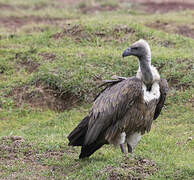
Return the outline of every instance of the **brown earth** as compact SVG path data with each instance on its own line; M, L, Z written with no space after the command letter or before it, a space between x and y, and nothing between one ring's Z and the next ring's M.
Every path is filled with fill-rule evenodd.
M81 0L56 0L60 3L62 3L68 5L66 4L72 5L73 4L77 4L83 1Z
M73 94L69 92L61 93L60 93L56 90L53 89L48 86L46 86L39 82L37 82L33 89L26 85L27 86L22 86L13 88L9 95L11 98L12 96L14 100L17 107L23 107L25 103L26 104L33 108L40 108L44 110L44 109L48 108L52 110L58 111L60 112L69 109L76 106L81 103L81 102L80 98Z
M53 38L57 40L58 39L64 38L64 36L71 36L75 37L75 40L79 41L80 39L87 38L87 34L84 32L83 28L79 25L73 25L73 26L70 24L68 24L63 30L62 32L58 32L58 33L52 35Z
M61 4L69 5L70 6L74 6L72 7L77 8L84 14L92 14L96 12L107 11L113 11L118 9L119 7L120 6L112 5L100 5L97 1L92 3L89 5L83 0L59 0L57 1Z
M167 13L173 11L180 11L185 10L194 9L194 2L191 0L130 0L130 2L134 4L138 4L142 6L140 7L147 13ZM122 0L120 1L124 1L126 0Z
M118 6L114 6L108 5L104 6L97 5L89 7L84 7L80 8L80 9L83 14L91 14L96 12L105 11L113 11L118 9L120 7Z
M106 42L110 41L115 40L119 42L125 41L128 37L128 35L135 33L135 30L123 25L119 25L114 28L111 32L105 32L103 28L100 30L96 32L92 33L88 32L80 25L72 25L70 24L65 27L64 27L63 31L53 34L52 37L53 38L57 40L59 39L63 39L65 36L73 38L75 42L79 42L86 39L88 40L92 40L96 36L100 37L102 40L102 41Z
M183 91L189 88L190 87L194 87L194 84L191 84L191 82L185 82L185 83L180 81L180 79L184 77L188 72L189 69L190 71L193 67L193 63L192 59L176 59L176 63L181 65L180 69L182 73L182 76L178 77L173 77L172 75L167 78L168 82L170 88L175 88L175 89Z
M146 24L146 26L152 28L165 31L166 32L170 33L174 33L187 37L194 38L194 28L192 28L186 25L178 25L174 22L163 22L159 20L156 21L150 24Z
M31 73L37 70L40 65L39 63L34 61L30 59L25 59L27 60L20 61L18 62L17 67L19 69L22 67L24 67L27 72Z
M186 25L181 25L183 26L177 26L177 28L176 33L184 36L189 37L194 39L194 28L190 28L190 27Z
M55 60L56 56L54 53L44 52L46 53L42 53L38 54L43 58L43 60L52 62L53 61Z
M146 13L166 13L172 11L178 11L190 9L194 9L194 2L191 0L129 0L131 1L125 0L118 0L118 5L113 5L115 6L110 5L102 6L97 3L97 1L92 4L93 5L88 6L85 4L83 0L75 0L77 1L71 0L58 0L58 2L66 5L77 6L78 6L82 13L94 13L98 11L113 11L118 9L122 7L119 6L120 3L129 3L141 5L141 9L142 7L144 9Z
M8 4L0 3L0 10L13 10L14 8L14 7Z
M191 9L192 11L194 8L194 3L192 3L176 2L160 3L149 2L145 3L142 3L143 6L145 6L145 11L149 13L166 13L172 11L179 11Z
M7 137L2 137L0 140L0 165L4 167L11 168L16 168L10 174L10 176L6 178L9 179L18 179L18 175L20 178L21 174L23 174L22 179L46 179L44 180L48 179L40 174L44 174L44 172L49 170L50 172L55 171L56 167L53 165L48 165L50 164L45 162L49 159L56 160L61 160L63 155L66 151L61 149L57 150L47 150L43 152L39 152L33 145L26 141L23 137L17 136L5 136ZM0 171L0 175L5 171ZM29 172L26 176L25 172ZM21 166L21 164L23 165L25 166Z
M48 4L42 3L38 4L38 3L31 6L25 5L15 5L3 3L0 3L0 10L8 10L15 11L22 10L26 10L30 9L34 11L40 10L48 7L51 6L53 7L54 6L57 8L64 8L60 6L58 6L55 4Z
M46 24L57 25L61 22L66 21L66 19L64 18L55 18L47 17L31 16L17 17L11 16L13 17L0 17L0 25L6 27L6 28L15 29L20 28L25 25L27 24L31 24L33 23L37 24L42 23Z
M158 169L156 165L152 160L139 158L126 157L124 161L121 163L119 167L115 167L109 166L105 167L104 169L99 172L101 173L99 174L108 173L108 180L139 180L147 178L151 175L153 175Z
M26 71L30 73L34 72L39 68L40 64L41 63L38 63L35 59L30 57L31 54L36 52L36 50L35 49L31 49L28 51L20 53L16 53L15 58L17 60L16 65L16 69L20 70L21 68L25 68Z

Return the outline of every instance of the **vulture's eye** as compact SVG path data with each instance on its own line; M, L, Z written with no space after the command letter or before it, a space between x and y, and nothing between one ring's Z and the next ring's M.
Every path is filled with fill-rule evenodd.
M135 47L131 49L138 50L138 47Z

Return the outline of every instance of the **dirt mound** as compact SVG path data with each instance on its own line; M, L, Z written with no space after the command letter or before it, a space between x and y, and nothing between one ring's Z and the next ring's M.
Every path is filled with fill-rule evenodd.
M168 31L169 27L170 26L174 26L175 23L173 22L163 22L159 20L156 21L150 24L147 24L147 26L152 28L159 29L166 31Z
M120 167L116 167L108 166L103 169L100 173L107 173L109 174L108 179L115 180L135 180L144 179L155 173L158 169L156 165L153 161L146 159L139 158L135 159L128 157L126 157L124 161L120 165Z
M55 60L56 56L54 53L44 52L46 53L42 53L38 54L43 58L43 60L52 62L53 61Z
M142 3L142 5L146 7L144 7L146 11L146 12L151 13L166 13L172 11L180 11L190 9L194 9L194 5L193 3L177 2L171 2L161 3L149 2L145 2L147 3Z
M12 90L9 94L9 96L13 98L17 107L22 107L25 103L31 107L44 109L48 108L52 110L58 111L60 112L69 109L76 106L81 103L81 102L80 98L74 95L70 92L60 93L56 90L53 89L48 86L46 86L39 82L37 82L34 87L28 85L14 88Z
M189 26L185 25L181 26L177 26L177 28L176 33L184 36L189 37L194 39L194 28L190 28Z
M161 0L157 0L157 2L154 0L130 0L131 3L136 4L140 4L142 9L147 13L167 13L171 11L181 11L191 9L191 10L194 9L194 4L192 0L171 0L165 1Z
M31 144L28 142L23 138L19 136L5 136L7 137L2 137L0 140L0 167L4 168L0 171L0 178L2 178L3 177L1 173L6 172L6 169L12 169L9 173L8 179L46 179L43 175L45 171L49 171L51 172L55 170L56 169L55 165L51 165L46 161L53 160L61 160L62 157L65 151L60 149L56 150L45 150L44 152L40 151Z
M81 7L80 10L83 14L92 14L96 12L109 11L113 11L118 9L120 7L116 6L113 6L109 5L103 6L97 5L95 6L85 7Z
M69 24L62 30L64 31L60 32L59 32L51 36L55 39L60 39L64 37L65 36L72 36L76 38L78 40L80 38L84 38L86 35L83 30L83 28L79 25L73 25L73 26Z
M4 26L5 27L12 29L15 29L20 28L25 25L27 24L36 23L36 24L41 23L49 24L58 25L58 23L65 20L66 19L60 18L43 17L35 16L31 16L19 17L11 16L9 17L0 17L0 24Z
M27 60L19 61L18 64L18 68L20 66L25 68L27 72L31 73L37 70L37 69L40 65L40 64L30 59L25 59Z
M56 40L62 39L66 36L67 37L71 37L76 43L79 42L83 41L84 40L88 41L92 41L93 37L94 39L95 34L88 32L90 31L85 30L82 26L78 24L74 25L69 24L60 32L56 33L51 36L53 38Z
M26 143L24 139L22 137L18 136L11 136L7 137L3 137L0 141L0 159L3 160L11 160L18 159L21 154L25 156L33 155L31 154L33 153L32 146L28 143Z
M187 37L194 38L194 28L192 28L186 25L176 25L176 23L174 22L163 22L158 20L150 24L148 24L145 26L152 28L165 31L166 32L170 33L174 33Z
M15 54L15 58L17 61L16 65L16 69L20 70L22 66L23 67L24 67L27 72L31 73L35 71L39 68L40 64L40 63L37 62L35 58L32 57L32 55L36 53L36 49L31 48L31 49L25 52L20 52Z
M0 10L13 10L14 8L14 7L8 4L0 3Z
M60 32L53 34L51 37L57 40L60 39L64 38L65 36L67 37L71 37L73 38L75 42L79 42L83 40L91 41L96 39L96 36L101 38L102 40L103 41L108 42L113 40L113 39L120 42L125 41L128 37L131 34L135 33L135 30L127 26L121 25L119 25L113 28L111 31L107 32L106 32L104 28L101 28L101 30L94 32L90 32L85 29L80 25L72 25L70 24L67 26Z

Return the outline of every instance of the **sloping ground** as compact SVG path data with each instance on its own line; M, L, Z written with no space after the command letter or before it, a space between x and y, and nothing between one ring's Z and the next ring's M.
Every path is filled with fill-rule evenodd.
M194 175L193 142L193 122L194 93L193 89L194 81L193 52L194 48L193 31L193 5L179 2L173 4L157 2L151 3L144 1L140 9L135 10L140 4L133 5L128 1L74 1L68 0L48 1L44 0L8 2L1 0L0 5L0 49L0 173L0 179L62 179L66 178L73 179L90 179L94 177L100 179L193 179ZM138 65L136 58L132 57L125 59L121 58L122 51L132 43L141 38L147 39L152 48L152 64L156 66L162 77L168 80L170 89L165 107L160 117L153 125L151 132L143 137L135 152L137 158L129 157L123 157L119 149L108 146L104 147L93 155L90 159L82 161L77 160L80 148L67 147L67 135L88 112L92 100L100 90L97 86L105 79L110 79L113 75L126 76L131 76L135 75Z
M5 137L0 138L0 167L4 166L8 167L0 170L1 176L1 178L8 173L7 179L16 179L20 178L25 179L47 179L44 176L45 171L49 171L47 170L53 171L55 167L50 166L46 163L42 162L43 159L54 159L61 160L62 157L64 152L63 150L58 150L54 151L48 150L45 152L41 152L37 149L30 143L21 137L17 136L9 136ZM21 176L19 172L27 172ZM18 168L14 170L14 166L18 166ZM8 174L9 170L12 173Z
M165 13L173 11L177 12L178 11L187 10L191 9L192 11L194 8L194 3L182 1L183 2L178 2L174 1L170 2L169 1L166 3L162 2L158 3L152 2L144 2L143 1L142 6L146 6L144 8L146 12L151 13Z
M44 172L49 170L50 172L54 172L60 169L57 165L46 163L45 159L53 161L62 161L64 153L68 155L74 153L73 150L67 150L61 149L42 151L36 148L30 143L21 137L17 136L8 136L0 138L0 166L4 165L9 166L9 169L5 169L0 171L3 174L10 170L19 162L26 165L18 168L19 171L25 171L27 172L22 178L26 179L34 178L41 179L47 179L44 176ZM96 176L96 179L101 174L108 173L110 179L141 179L149 176L155 173L158 169L153 161L146 159L142 159L130 158L126 157L122 163L120 168L112 167L109 165L102 169ZM9 179L21 178L20 174L19 172L13 170L14 173L7 177ZM60 175L67 175L61 170ZM77 162L77 166L80 166L81 162Z
M150 24L147 24L147 26L155 29L162 30L169 33L174 33L182 35L186 37L194 38L194 28L192 24L188 26L189 25L179 25L175 23L177 22L162 22L158 20L157 21Z

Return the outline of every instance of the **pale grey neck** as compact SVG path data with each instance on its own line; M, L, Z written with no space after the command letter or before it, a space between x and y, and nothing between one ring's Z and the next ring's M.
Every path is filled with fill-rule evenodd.
M151 86L151 85L153 81L153 76L151 70L151 55L149 55L145 56L139 57L139 64L142 75L142 79L145 84L149 86Z

